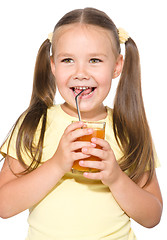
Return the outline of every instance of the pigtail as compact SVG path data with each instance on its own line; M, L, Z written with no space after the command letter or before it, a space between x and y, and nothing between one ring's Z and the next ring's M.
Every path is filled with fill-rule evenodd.
M32 106L38 102L44 103L43 104L47 107L49 107L53 105L53 102L55 94L56 87L55 86L55 80L53 75L51 71L50 60L50 50L51 44L49 40L47 39L41 46L38 53L37 57L36 62L34 73L34 78L32 95L30 103L30 106Z
M147 182L149 182L153 175L154 167L154 161L152 144L152 140L149 128L146 117L142 95L141 86L141 79L140 62L138 50L136 44L130 37L125 44L125 58L123 70L121 75L116 94L114 102L113 117L113 126L115 137L118 143L124 154L124 156L119 163L122 170L124 171L128 170L129 177L134 181L137 182L140 178L147 167L151 170Z
M41 46L38 53L35 66L33 86L32 94L30 103L29 108L21 115L25 116L23 121L19 129L17 138L16 143L16 151L18 159L22 165L26 166L26 170L22 174L27 173L37 168L41 162L43 145L44 138L46 126L47 114L47 109L53 105L54 98L56 89L54 77L51 71L50 60L50 48L51 44L48 38ZM32 160L31 164L27 167L22 156L22 152L26 152ZM34 139L35 133L41 120L41 124L40 135L36 145L35 146ZM13 131L14 132L15 128Z

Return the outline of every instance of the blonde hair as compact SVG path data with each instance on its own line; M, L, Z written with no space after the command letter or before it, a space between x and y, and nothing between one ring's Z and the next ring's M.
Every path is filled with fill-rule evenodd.
M125 56L124 65L118 86L115 98L113 112L113 126L115 137L124 155L119 161L120 166L123 171L128 170L128 175L133 181L137 182L145 171L146 167L149 167L149 176L147 180L147 184L151 180L154 170L154 158L151 135L147 121L142 97L141 86L140 61L137 47L134 41L129 37L125 44ZM54 98L56 91L55 80L50 68L50 51L51 45L53 54L56 46L47 39L41 46L37 56L34 74L33 88L32 95L29 107L24 114L25 116L18 133L16 145L18 160L25 166L21 151L21 145L24 146L25 150L30 152L32 158L32 162L22 174L28 173L38 167L41 161L44 137L45 133L47 114L47 109L53 105ZM86 8L84 9L77 9L66 14L59 20L54 29L53 36L57 29L65 25L76 23L79 23L95 25L111 31L115 47L118 54L121 52L118 30L112 20L103 12L93 8ZM33 139L40 120L42 118L42 126L38 144L34 148Z

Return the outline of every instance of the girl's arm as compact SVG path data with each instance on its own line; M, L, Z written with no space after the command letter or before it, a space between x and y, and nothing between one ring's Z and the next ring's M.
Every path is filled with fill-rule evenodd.
M98 173L84 173L84 176L91 179L98 179L102 181L106 185L110 188L111 192L121 208L126 212L126 214L137 222L146 227L150 228L158 224L160 220L162 212L162 199L160 190L158 182L155 173L150 183L144 187L143 187L148 175L148 172L143 173L143 176L138 184L134 183L120 168L116 160L113 152L109 144L105 140L93 138L92 142L100 145L103 149L89 148L83 148L82 151L87 154L101 157L101 161L93 162L95 161L80 161L80 165L85 167L96 168L101 171Z
M55 185L61 178L65 174L58 168L53 160L49 160L42 165L38 168L30 173L22 176L21 177L17 177L12 173L10 169L7 161L10 161L10 165L12 166L12 170L17 173L25 170L20 164L19 161L13 158L9 157L9 160L6 159L0 174L0 217L4 218L8 218L13 216L31 207L38 202L47 195L47 194Z
M85 124L82 122L77 122L68 126L65 131L59 143L59 145L55 153L52 158L48 160L39 167L33 171L27 174L20 177L17 177L11 172L18 173L25 170L21 165L18 160L10 157L7 158L0 173L0 217L7 218L17 214L24 210L29 208L36 204L46 196L64 175L65 173L70 171L75 160L83 159L89 156L80 152L75 152L76 150L82 148L83 146L92 147L96 145L88 142L76 141L76 139L84 135L92 134L92 129L81 128ZM8 162L9 160L12 171L10 170Z
M156 173L154 173L154 175L151 181L148 185L143 188L142 187L144 184L146 180L148 173L149 172L144 173L139 185L135 183L124 173L120 170L119 176L118 177L116 181L112 183L109 187L112 193L116 200L124 211L126 212L126 214L137 222L145 227L150 228L155 226L160 222L162 211L162 198L159 186L156 175Z

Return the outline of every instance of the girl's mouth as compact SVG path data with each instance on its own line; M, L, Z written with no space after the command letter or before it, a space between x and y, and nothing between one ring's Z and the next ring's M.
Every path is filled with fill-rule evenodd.
M91 95L94 91L96 88L94 87L89 87L83 86L85 87L73 87L71 88L75 95L77 95L83 90L84 90L82 94L81 93L81 97L85 97Z

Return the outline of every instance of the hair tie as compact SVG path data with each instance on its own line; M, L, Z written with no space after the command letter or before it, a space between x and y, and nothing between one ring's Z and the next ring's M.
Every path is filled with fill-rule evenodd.
M48 35L48 39L50 42L51 43L52 43L53 33L49 33Z
M126 43L128 40L130 36L129 35L123 28L118 28L118 32L120 43L121 44Z

